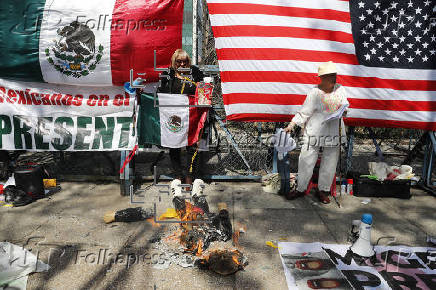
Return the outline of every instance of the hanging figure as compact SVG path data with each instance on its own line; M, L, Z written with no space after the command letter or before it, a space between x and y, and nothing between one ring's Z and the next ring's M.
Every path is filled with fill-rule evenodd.
M332 182L336 172L336 168L339 156L339 150L338 146L346 139L345 128L342 117L324 121L330 116L338 110L344 105L348 106L348 102L345 89L341 85L336 83L337 71L335 64L331 61L326 63L321 64L318 69L318 75L320 79L320 84L313 88L308 94L302 107L295 115L291 122L284 130L287 132L292 132L296 126L304 127L303 136L303 143L299 157L298 170L297 189L286 194L287 199L294 199L303 196L313 175L313 170L318 159L318 154L321 146L323 149L319 172L317 196L322 203L326 204L330 202L329 195Z
M197 66L191 65L191 59L185 50L177 49L172 56L171 61L171 65L168 72L162 73L160 85L157 91L160 93L181 94L194 95L196 90L196 84L204 79L204 74ZM176 178L187 184L192 184L193 180L201 175L201 165L203 157L201 153L196 151L198 144L186 147L187 153L187 162L182 162L181 148L170 148L169 151L170 158L174 173ZM171 124L176 125L182 121L178 117L171 119ZM209 126L205 123L205 127Z

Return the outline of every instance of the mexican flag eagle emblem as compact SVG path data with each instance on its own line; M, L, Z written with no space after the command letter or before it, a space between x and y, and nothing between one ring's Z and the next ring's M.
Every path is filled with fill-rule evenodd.
M47 57L47 61L59 72L67 76L78 78L89 75L97 66L101 60L104 52L104 47L100 44L96 50L95 36L92 30L86 25L75 21L70 24L56 31L59 36L59 40L53 40L54 44L51 48L47 48L45 51Z

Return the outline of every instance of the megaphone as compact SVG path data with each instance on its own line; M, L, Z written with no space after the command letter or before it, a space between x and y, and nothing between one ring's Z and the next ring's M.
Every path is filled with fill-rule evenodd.
M349 249L355 254L362 257L371 257L375 255L375 251L371 242L372 214L363 214L360 221L353 221L353 226L359 226L359 230L357 234L357 240L355 240L353 244Z

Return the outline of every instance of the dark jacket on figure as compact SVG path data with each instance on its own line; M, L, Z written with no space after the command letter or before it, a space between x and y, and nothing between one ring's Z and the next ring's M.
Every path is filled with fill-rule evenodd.
M180 94L184 81L180 79L175 76L175 71L173 68L169 68L169 72L166 71L161 74L160 81L160 85L157 90L159 93L163 93ZM203 80L204 76L203 72L199 68L195 66L191 66L191 74L194 82L198 82ZM190 82L186 82L183 94L193 95L195 94L196 86ZM166 78L167 75L170 78Z
M175 174L177 178L181 178L185 175L195 178L199 176L201 164L202 152L199 152L198 157L194 159L192 166L193 168L193 173L188 173L196 148L196 146L187 146L187 158L186 163L186 167L182 165L181 156L181 148L169 148L171 163ZM175 70L169 67L169 71L163 72L160 78L160 84L157 90L158 93L162 93L181 94L181 90L183 85L183 81L175 76ZM197 66L191 66L191 71L190 78L196 83L203 80L204 76L203 72ZM186 82L183 94L194 95L196 90L196 86L190 82ZM169 75L169 78L165 77Z

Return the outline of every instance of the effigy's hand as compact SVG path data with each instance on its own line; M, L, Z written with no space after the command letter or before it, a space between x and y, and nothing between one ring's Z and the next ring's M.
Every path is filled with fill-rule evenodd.
M294 130L296 124L294 122L290 122L288 126L285 128L284 129L285 132L290 133Z

